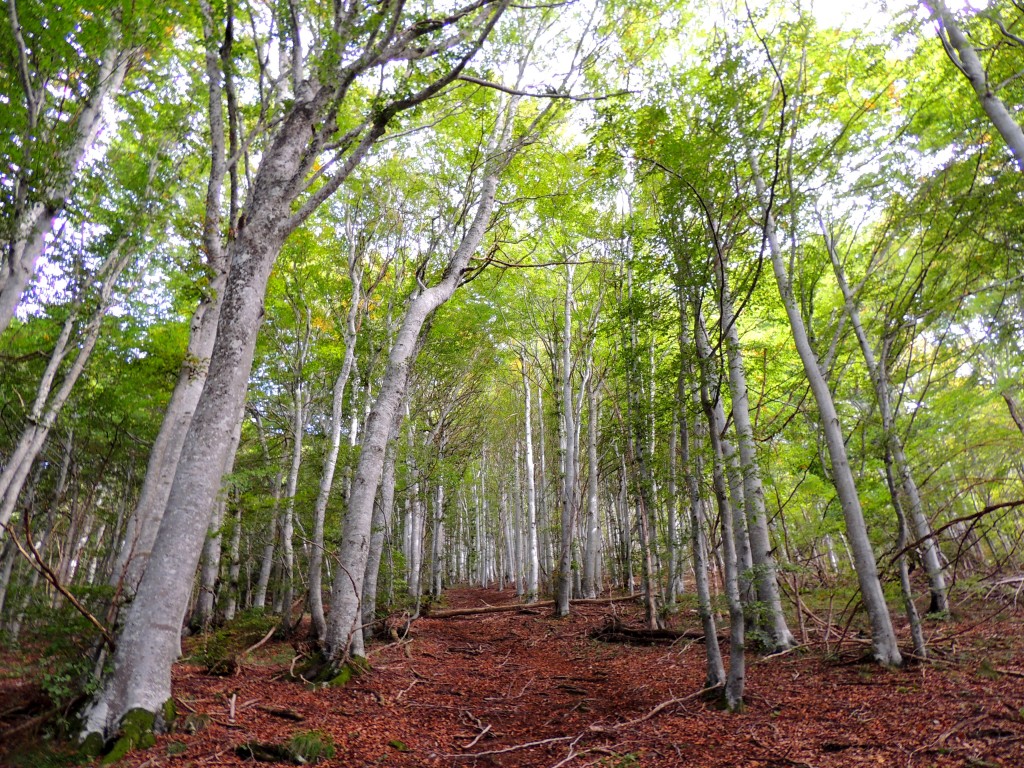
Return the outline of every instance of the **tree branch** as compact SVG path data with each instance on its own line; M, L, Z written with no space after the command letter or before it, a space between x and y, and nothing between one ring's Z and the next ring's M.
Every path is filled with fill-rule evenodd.
M616 97L635 94L639 91L628 90L618 91L610 94L594 95L578 95L563 93L554 89L539 93L516 89L502 84L468 75L461 75L456 79L469 83L503 92L512 95L535 98L558 99L580 102L608 100Z

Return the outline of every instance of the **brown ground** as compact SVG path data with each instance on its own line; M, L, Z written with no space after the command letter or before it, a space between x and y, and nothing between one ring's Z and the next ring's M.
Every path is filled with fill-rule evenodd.
M1019 614L1008 610L993 619L979 613L963 621L928 625L936 661L890 672L859 660L866 647L853 641L829 657L818 644L748 666L747 712L731 715L691 695L701 688L704 675L704 645L689 641L671 648L612 645L589 639L587 633L614 613L638 626L638 606L621 604L577 607L571 619L558 620L541 610L415 621L406 643L371 650L372 671L343 688L314 690L282 679L294 654L289 644L264 645L234 678L209 677L186 663L176 667L174 688L180 715L205 712L213 721L200 733L163 735L154 748L134 753L118 765L135 768L172 768L250 765L234 754L234 747L251 739L281 742L300 731L319 730L332 736L337 753L330 766L683 766L775 767L790 766L1024 766L1024 647ZM464 588L447 593L448 608L515 602L513 593ZM292 710L305 718L297 723L267 711L274 708ZM2 710L18 692L4 679ZM232 695L236 709L234 722L228 721ZM696 619L689 613L682 619L692 628Z

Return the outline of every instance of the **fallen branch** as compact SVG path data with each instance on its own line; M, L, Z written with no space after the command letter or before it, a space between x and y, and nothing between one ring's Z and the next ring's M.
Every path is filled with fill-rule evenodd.
M581 733L534 741L499 749L460 755L456 754L448 754L443 757L455 759L477 758L508 753L530 748L569 741L574 746L585 736L589 734L608 734L637 725L650 719L671 706L688 702L722 688L721 684L705 688L687 696L669 699L657 705L645 714L637 718L610 726L592 725Z
M500 749L464 754L447 754L442 756L451 759L476 759L480 757L493 755L504 754L534 747L574 740L580 737L577 735L570 735L529 742Z
M687 696L669 699L658 704L644 715L634 719L610 726L591 725L588 731L596 733L610 733L639 724L648 720L667 708L679 704L685 703L701 697L722 688L722 685L714 685L702 689Z
M627 627L618 618L614 618L604 625L593 630L588 635L597 641L649 646L654 645L673 645L684 639L699 641L705 641L703 630L639 629ZM721 643L724 638L718 638Z
M295 722L302 722L306 719L304 715L292 709L260 705L255 708L270 715Z
M238 657L239 663L247 656L251 653L254 652L267 643L271 638L280 624L275 624L266 634L263 638L253 645L243 651Z
M531 603L521 603L473 608L460 608L426 612L418 618L436 619L526 610L556 606L554 600ZM603 605L621 602L634 601L638 599L640 595L619 597L592 599L582 599L569 601L571 605Z

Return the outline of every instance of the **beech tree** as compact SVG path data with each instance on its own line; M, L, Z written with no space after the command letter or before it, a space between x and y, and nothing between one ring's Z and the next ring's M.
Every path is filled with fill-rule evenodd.
M180 458L154 549L118 642L113 671L85 715L84 733L107 737L127 713L138 709L153 715L157 729L166 727L164 705L170 695L170 667L178 653L179 641L176 626L152 615L146 606L160 603L171 617L184 618L190 578L196 566L214 498L219 489L230 434L242 416L242 408L268 275L284 240L341 185L384 133L394 117L437 94L455 79L480 48L505 6L487 3L453 9L449 16L414 19L399 6L365 18L361 5L338 6L325 26L310 18L323 35L314 46L306 46L297 17L282 21L281 28L290 30L283 74L290 82L292 95L266 147L239 219L240 227L228 240L226 259L231 264L206 381L186 436L189 452ZM410 62L405 72L397 73L396 83L406 93L378 95L381 102L352 120L356 96L349 97L361 74L400 61ZM430 65L441 53L450 51L457 57L453 66L430 72ZM346 612L339 600L334 615Z

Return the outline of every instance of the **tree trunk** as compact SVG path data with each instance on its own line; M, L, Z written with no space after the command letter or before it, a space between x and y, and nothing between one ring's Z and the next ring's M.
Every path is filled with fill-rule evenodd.
M57 217L64 208L73 188L74 179L83 160L94 142L108 106L120 89L134 52L122 49L125 43L120 26L120 15L115 13L115 35L101 57L89 97L71 123L72 134L67 149L49 163L50 172L58 175L38 197L45 202L26 203L25 179L16 180L15 199L25 207L16 213L13 234L0 251L0 335L9 326L24 291L35 272L36 264ZM49 83L38 83L34 89L27 68L21 75L33 132L46 130L34 124L39 113L43 111L44 91L50 89ZM22 31L15 18L10 18L14 34L20 39ZM66 131L68 126L63 124L55 130ZM27 137L28 141L36 140L37 135Z
M702 463L702 449L696 408L694 414L693 446L691 451L689 421L685 410L686 395L685 390L689 389L690 400L696 407L700 408L700 395L694 383L694 377L690 360L693 348L688 342L688 332L684 299L679 296L680 324L679 344L681 360L678 386L680 403L684 408L680 421L681 460L683 465L689 500L694 575L699 614L705 639L706 663L705 688L719 686L725 683L726 675L719 645L709 582L708 550L705 534L704 505L700 489L700 479L704 473Z
M393 423L391 436L387 445L380 489L375 507L364 584L362 614L362 621L365 629L364 638L368 639L372 634L372 625L376 617L378 583L382 554L392 526L395 484L395 468L397 452L397 445L403 409L398 409L399 418Z
M187 447L179 461L153 551L130 609L114 655L114 668L84 714L84 734L113 732L125 714L137 708L158 715L170 697L170 669L179 652L179 632L189 602L190 588L220 483L231 436L242 412L270 270L285 238L291 200L285 194L301 165L316 113L311 104L296 104L266 151L251 192L247 222L228 247L230 268L207 378L185 440ZM156 728L167 727L158 716Z
M907 544L907 522L900 502L896 484L892 469L892 456L887 452L885 458L885 469L887 484L894 502L894 508L898 518L899 530L896 545L898 554L897 561L905 610L912 635L915 656L922 660L927 658L927 651L920 617L913 600L913 592L911 584L906 554L904 550Z
M531 410L532 396L526 357L522 352L520 358L524 388L525 415L524 420L525 454L525 486L527 513L526 521L528 540L527 548L528 572L526 593L528 602L537 602L539 587L539 561L535 475Z
M754 570L758 598L766 615L761 623L770 635L774 651L783 651L795 645L795 639L789 629L782 606L775 561L771 553L772 548L765 509L764 495L750 415L748 389L737 325L723 255L716 252L716 265L721 292L720 312L728 359L732 412L742 468L744 509L751 557Z
M837 281L844 298L846 312L856 335L875 394L881 417L887 453L895 463L899 480L910 506L910 516L916 537L921 541L922 560L928 577L931 599L928 613L945 613L949 610L947 589L936 538L932 535L932 526L924 512L922 500L896 427L884 354L881 361L877 361L862 323L856 301L840 262L834 241L823 219L818 217ZM893 504L898 516L902 514L902 506L897 494L891 494Z
M818 408L821 423L831 460L833 479L843 512L862 596L871 626L873 655L878 662L885 665L899 665L902 661L876 565L851 468L848 461L842 429L830 390L820 370L787 274L782 251L778 241L774 217L770 209L764 208L765 234L768 240L774 274L789 321L794 341ZM759 199L766 205L767 193L756 156L750 151L748 157Z
M95 305L86 323L80 326L78 321L87 297L78 296L64 323L37 388L35 399L29 413L26 424L11 455L7 457L0 475L0 535L10 520L31 468L86 365L98 340L104 319L112 304L114 287L134 254L127 246L128 236L122 234L96 272L95 277L99 282ZM78 351L54 391L55 380L63 364L73 348ZM151 180L156 164L151 167Z
M980 105L1013 154L1019 170L1024 171L1024 129L1016 122L1004 103L994 92L988 80L986 69L977 52L959 26L943 0L923 0L922 4L930 11L937 24L939 38L949 58L969 82L976 95Z
M328 621L327 646L330 658L337 664L347 657L364 657L360 607L372 522L373 506L382 473L386 443L397 410L400 406L420 332L428 318L452 296L470 259L479 247L491 218L500 173L507 161L504 156L516 98L509 102L505 118L500 121L488 153L490 166L485 172L475 215L458 248L451 258L439 283L421 291L411 299L391 350L381 386L368 418L338 555L338 569L332 590L331 611Z
M220 572L222 533L223 520L227 504L227 488L222 488L216 502L202 556L202 566L200 570L200 583L199 596L191 624L201 631L207 631L215 617L215 610L217 587ZM222 472L222 478L233 470L235 456L241 435L242 420L240 418L232 436L232 444L225 460Z
M726 459L723 448L723 435L726 427L723 414L719 407L721 403L717 373L711 368L714 364L698 307L694 301L694 336L700 370L700 393L702 405L708 422L713 461L713 486L719 510L722 539L724 582L730 617L730 661L725 690L726 704L730 711L742 710L745 679L745 620L740 588L740 564L735 542L734 512L726 486L725 471Z
M600 556L600 545L598 469L598 408L596 388L592 376L587 383L586 391L588 407L588 425L587 429L588 445L588 503L583 585L584 597L588 599L596 598L600 590L598 567Z
M352 248L349 254L349 275L352 285L351 299L344 336L345 350L341 368L333 386L330 428L330 443L324 461L317 497L314 508L314 533L309 562L308 597L310 609L312 634L320 644L325 641L327 628L322 597L322 572L324 545L324 528L327 509L340 450L344 392L355 361L355 349L359 311L362 301L362 270L357 249Z
M229 557L228 580L226 588L223 592L226 596L224 600L224 621L229 622L235 618L240 596L240 553L242 526L242 512L239 505L234 512L232 526L232 534L229 546Z
M558 569L556 584L556 600L555 615L563 617L569 615L572 583L571 577L573 528L575 515L575 494L576 478L574 473L576 465L574 453L576 432L574 419L573 404L571 345L571 312L573 304L573 286L574 268L570 264L567 269L563 318L564 322L562 343L561 374L562 395L561 400L561 426L564 437L564 447L562 459L560 542Z

